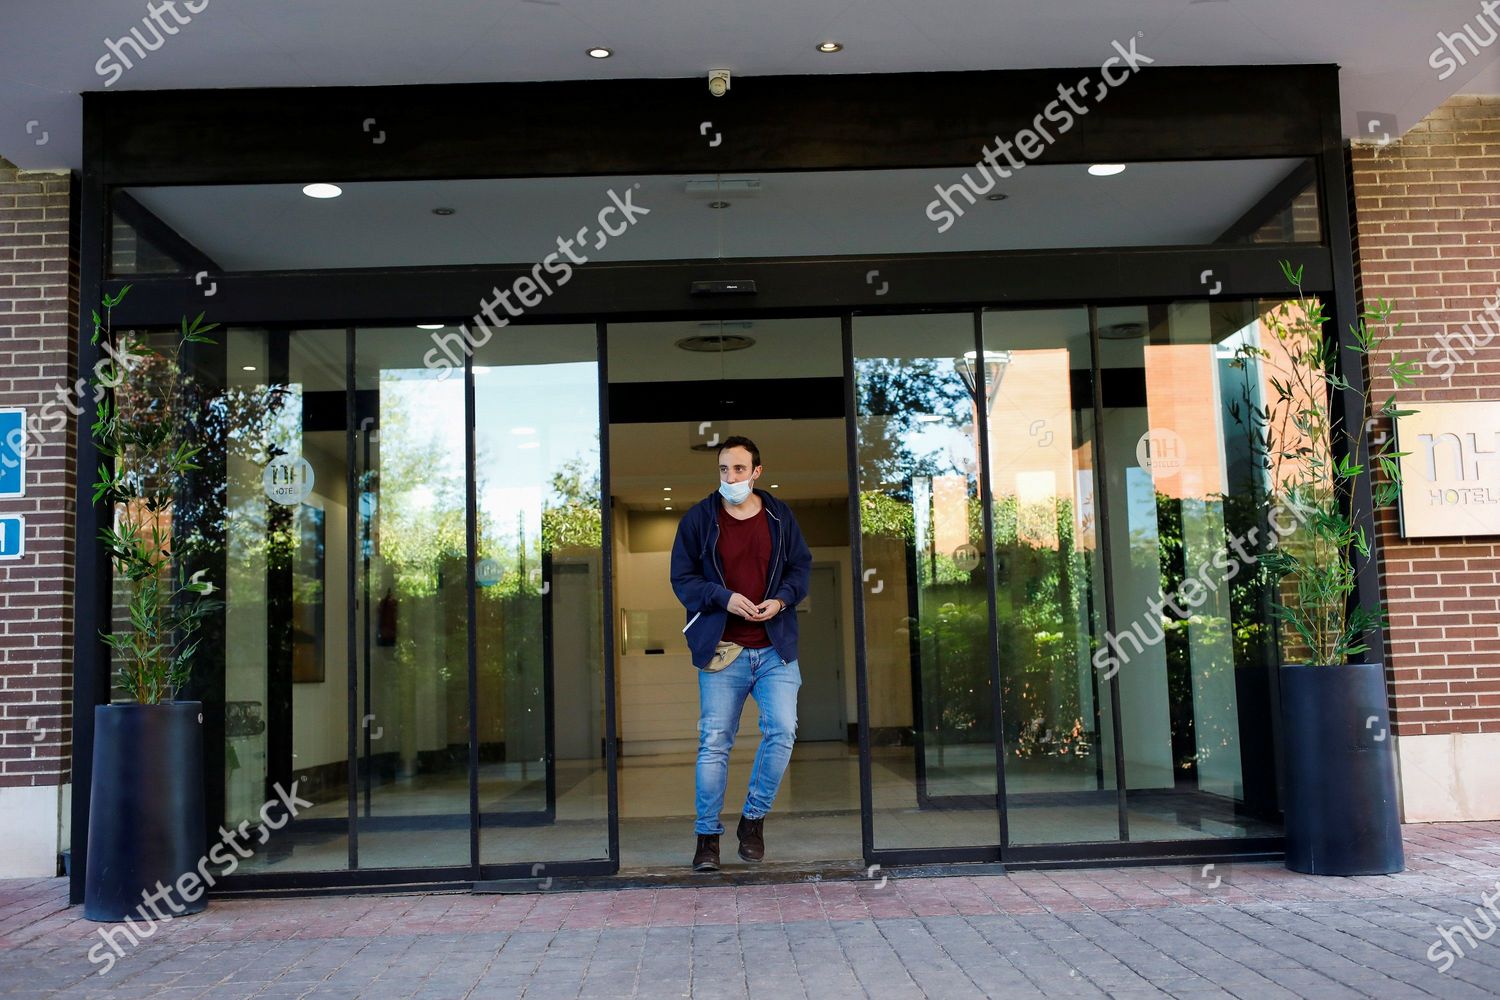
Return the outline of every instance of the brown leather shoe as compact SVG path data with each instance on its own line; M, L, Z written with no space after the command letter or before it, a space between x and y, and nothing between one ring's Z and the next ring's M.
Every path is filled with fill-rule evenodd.
M738 854L744 861L754 863L763 861L765 851L763 829L764 818L751 819L742 815L738 823L737 832L739 843Z
M701 835L697 836L697 845L693 861L693 871L698 872L716 872L720 870L720 858L719 835L715 834Z

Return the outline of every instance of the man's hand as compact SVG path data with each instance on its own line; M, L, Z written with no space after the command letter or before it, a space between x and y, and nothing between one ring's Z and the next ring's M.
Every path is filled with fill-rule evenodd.
M774 617L781 612L785 606L779 599L771 598L755 606L755 614L751 617L751 621L766 621Z
M727 604L727 610L751 621L759 620L756 616L759 614L760 608L744 596L738 593L733 593Z

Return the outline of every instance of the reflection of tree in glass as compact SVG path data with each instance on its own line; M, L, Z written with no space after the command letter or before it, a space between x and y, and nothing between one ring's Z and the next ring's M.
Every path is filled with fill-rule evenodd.
M944 451L928 450L918 455L913 446L925 423L923 417L939 416L950 428L972 421L973 395L953 367L953 359L929 358L902 359L860 358L855 361L857 403L860 416L859 481L868 487L885 489L890 494L910 501L912 479L964 471L955 463L958 457Z

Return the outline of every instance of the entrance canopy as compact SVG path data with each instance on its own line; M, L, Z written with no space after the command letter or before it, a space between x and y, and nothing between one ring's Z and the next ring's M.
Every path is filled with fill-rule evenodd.
M763 76L1097 66L1111 54L1111 42L1132 40L1155 65L1335 64L1342 67L1342 123L1346 137L1371 136L1370 119L1394 120L1397 135L1457 91L1500 91L1493 55L1496 27L1471 0L1408 0L1380 5L1379 16L1357 16L1348 5L1309 5L1290 0L1150 0L1102 5L970 0L935 5L914 0L852 5L826 0L759 0L755 4L664 0L644 9L630 4L541 0L504 4L467 0L434 6L323 0L312 6L284 0L246 5L223 0L178 0L153 20L142 0L14 0L6 5L0 53L0 155L29 170L81 167L81 93L86 91L391 85L440 83L702 77L715 67L733 71L725 108ZM829 40L843 49L826 55L816 47ZM592 58L590 47L607 47L610 57Z

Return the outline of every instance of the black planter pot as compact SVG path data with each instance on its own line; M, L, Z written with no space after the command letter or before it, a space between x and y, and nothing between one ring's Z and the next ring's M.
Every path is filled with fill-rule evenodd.
M152 906L139 913L146 895L158 893L158 885L171 886L198 867L205 848L203 777L202 705L198 702L171 702L158 705L116 704L96 706L85 886L85 915L89 920L114 922L153 917ZM207 904L195 874L180 891L174 888L155 907L163 916L200 912Z
M1281 699L1286 767L1286 867L1302 873L1340 876L1390 874L1403 870L1404 860L1396 792L1394 740L1391 734L1383 670L1381 664L1354 664L1342 666L1289 665L1280 667Z

